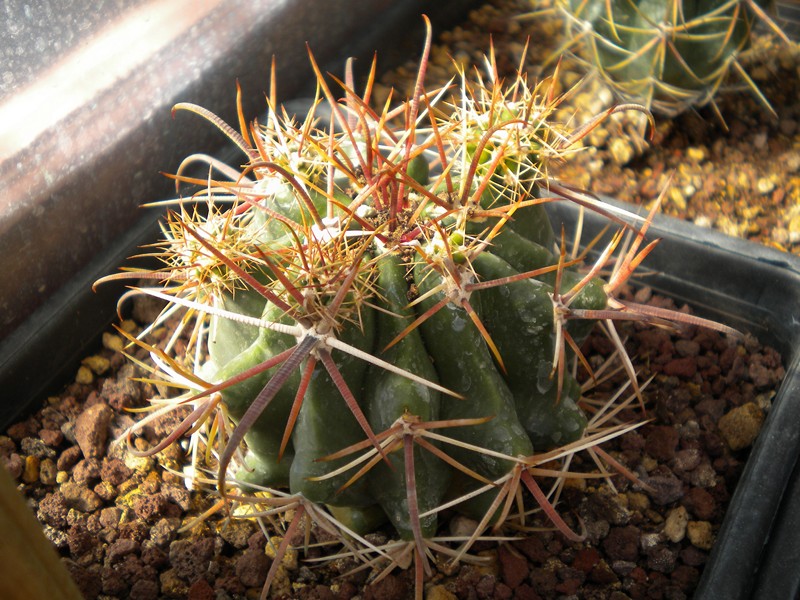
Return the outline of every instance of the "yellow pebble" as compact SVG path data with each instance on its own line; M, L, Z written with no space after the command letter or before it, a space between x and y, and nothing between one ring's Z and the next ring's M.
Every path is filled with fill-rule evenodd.
M22 480L26 483L35 483L39 478L39 473L40 459L37 457L32 455L26 457L24 469L22 475Z
M427 590L425 597L425 600L456 600L457 597L453 593L449 591L442 585L436 585Z
M68 481L69 479L69 473L66 471L59 471L56 476L56 483L60 485Z
M707 156L705 148L701 147L689 147L686 152L689 159L698 162L702 162Z
M706 521L689 521L687 525L686 533L692 545L703 550L710 550L713 545L714 537L712 527L710 523Z
M101 375L108 371L110 367L110 361L104 357L99 355L95 355L83 359L82 364L90 369L95 375Z
M119 352L123 350L124 346L124 342L123 338L117 335L106 332L104 332L102 338L103 347L112 351Z
M94 376L91 370L87 367L82 365L78 370L75 379L76 383L81 384L91 384L94 380Z

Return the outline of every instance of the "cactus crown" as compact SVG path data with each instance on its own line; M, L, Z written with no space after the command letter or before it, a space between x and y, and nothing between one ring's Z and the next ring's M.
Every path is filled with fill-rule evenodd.
M786 42L791 43L762 7L768 3L763 0L707 0L703 1L661 0L557 0L558 9L565 18L569 46L578 48L577 53L589 68L594 70L626 101L639 102L659 113L673 116L691 107L713 103L714 96L724 83L729 72L734 71L746 84L765 107L772 111L769 103L738 61L739 54L749 47L753 28L758 19L764 22Z
M203 186L198 194L177 200L156 253L166 263L162 271L123 273L109 278L143 277L163 285L135 290L169 302L157 325L174 315L178 333L158 347L147 342L146 332L135 342L150 352L152 377L175 390L174 398L153 399L156 414L190 406L183 423L150 454L185 435L206 449L206 462L217 467L214 482L227 506L247 507L250 515L293 511L280 552L307 517L328 533L337 531L353 556L366 561L415 559L419 588L433 550L461 559L478 536L512 518L521 526L527 511L514 511L527 489L552 523L571 539L580 539L553 508L560 482L545 494L537 482L539 475L563 482L570 456L580 450L594 453L598 442L629 429L609 403L587 403L568 363L595 320L603 320L630 377L633 392L617 402L629 403L641 397L634 372L613 326L614 319L689 319L623 302L613 295L654 246L643 243L649 220L621 213L589 195L550 178L547 168L612 111L643 108L628 105L612 109L572 131L549 121L560 100L551 81L530 88L521 72L510 85L501 81L491 55L487 60L488 82L463 76L453 102L445 104L450 88L425 92L423 82L430 44L429 29L414 95L397 107L371 108L374 63L363 94L357 94L349 64L339 102L311 56L320 95L300 122L278 109L273 88L266 123L247 125L240 109L240 133L200 107L182 103L175 108L200 114L223 130L249 160L241 172L204 155L189 156L174 175L177 183ZM585 255L568 255L563 239L558 245L542 205L555 199L575 202L605 215L630 234L626 250L612 266L612 255L624 236L619 233L588 268L578 271ZM475 532L454 549L436 538L438 513L452 506L478 520ZM403 541L390 549L374 547L360 535L388 519ZM188 167L200 164L212 174L204 178L187 175ZM324 102L331 110L327 123L317 117Z

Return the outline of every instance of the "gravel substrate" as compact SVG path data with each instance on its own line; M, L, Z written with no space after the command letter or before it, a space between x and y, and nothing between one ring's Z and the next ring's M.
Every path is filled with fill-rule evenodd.
M749 339L737 344L715 333L689 328L678 335L639 325L627 325L629 351L643 371L641 380L657 375L645 392L649 423L603 447L650 488L645 489L616 476L611 485L578 479L568 481L558 510L575 530L586 529L585 542L568 544L559 534L545 530L508 544L479 543L474 552L491 560L484 567L462 566L453 572L437 573L426 585L428 599L514 598L688 598L698 580L741 469L783 373L779 355ZM119 352L123 339L110 331L104 338L104 350L85 360L74 381L34 416L11 427L0 439L0 456L13 474L86 598L256 598L274 554L255 522L216 515L187 530L180 530L214 503L213 495L187 490L180 472L186 458L176 445L149 459L126 453L124 444L111 444L133 420L124 409L140 406L152 390L131 378L136 371ZM353 561L339 560L319 568L303 564L301 551L286 556L271 598L373 598L386 600L412 597L410 573L393 574L374 586L367 585L367 572L347 576ZM148 449L174 426L176 421L162 418L133 442L138 450ZM599 364L613 349L605 337L596 334L583 347L592 362ZM638 291L637 299L672 307L671 300L649 298L647 289ZM592 393L596 396L613 391L620 381L611 380ZM631 412L621 418L640 421L642 414ZM577 459L572 469L593 468Z

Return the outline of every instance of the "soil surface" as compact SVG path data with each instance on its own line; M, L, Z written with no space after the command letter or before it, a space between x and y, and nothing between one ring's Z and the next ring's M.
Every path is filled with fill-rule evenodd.
M643 393L649 423L604 445L604 450L636 476L638 484L617 475L608 480L569 479L557 508L573 531L585 530L586 540L571 544L536 516L528 525L540 529L508 543L480 542L472 549L486 564L443 567L426 582L426 599L649 598L687 598L696 586L747 456L784 372L778 353L748 338L738 341L693 326L677 333L632 323L621 328L644 381L655 376ZM0 440L0 457L14 476L86 598L130 598L136 600L163 598L257 598L275 552L254 520L229 519L223 511L194 526L197 517L216 503L213 494L187 491L181 471L188 459L177 445L148 458L137 457L114 442L133 421L128 409L142 406L155 390L131 378L140 374L120 352L124 338L109 331L102 352L86 358L74 381L33 417L12 426ZM348 574L356 565L352 560L337 560L318 566L303 563L304 553L292 550L284 559L270 597L278 598L403 600L414 596L411 572L395 572L371 585L368 572ZM137 450L147 450L178 424L174 417L157 420L132 442ZM599 331L588 338L583 349L593 367L602 364L615 348ZM621 373L596 385L586 382L594 399L611 395L626 377ZM653 297L646 288L637 290L635 300L677 309L670 299ZM595 464L587 457L575 456L571 471L594 470ZM470 529L470 521L456 517L449 524L451 531ZM622 421L642 421L638 407L619 415ZM131 320L122 326L134 333L139 327ZM327 541L314 529L310 542ZM371 540L378 544L387 537L378 531Z
M692 327L678 333L636 325L626 325L629 353L637 357L642 381L655 376L644 393L648 418L653 420L603 447L607 452L636 475L644 487L617 475L609 481L573 479L564 489L558 507L570 527L587 532L585 542L570 543L553 531L536 531L515 542L481 543L473 549L486 563L439 570L426 583L426 599L651 598L688 598L695 588L744 463L784 372L778 354L750 339L738 341ZM125 410L143 405L152 389L130 378L141 374L120 352L124 340L112 330L104 336L102 350L88 358L61 395L47 399L43 410L0 435L0 459L10 469L86 598L219 598L257 598L275 552L256 523L216 514L196 525L193 520L216 502L211 495L187 490L181 472L187 458L177 445L150 458L139 458L112 443L137 417ZM653 143L642 144L637 119L615 115L586 141L595 145L575 154L556 175L576 185L643 205L655 199L673 172L673 186L663 206L664 212L800 255L800 64L797 51L761 37L745 62L778 116L772 116L746 93L730 93L717 98L727 129L707 107L671 120L658 118ZM559 22L511 19L531 9L522 0L496 0L470 14L467 23L439 36L427 78L430 88L453 75L450 59L479 65L491 34L500 68L510 75L518 63L528 34L534 39L527 64L538 65L558 46ZM289 552L280 569L271 597L394 599L413 597L412 572L394 573L372 584L367 571L349 575L355 563L341 559L320 567L305 563L303 552ZM566 115L578 111L577 123L612 104L612 97L599 83L591 81L563 107ZM133 441L139 451L152 447L176 424L161 419ZM595 367L611 353L611 344L598 332L583 347ZM386 75L380 84L409 92L415 69L410 65ZM646 288L636 292L636 299L670 307L669 299L651 298ZM572 463L575 470L595 468L587 456ZM595 394L610 393L619 380L600 384ZM567 63L563 75L566 86L578 78ZM139 304L135 318L147 323L147 304ZM132 320L122 325L134 333L139 326ZM455 519L451 528L470 527ZM621 417L642 419L639 411Z

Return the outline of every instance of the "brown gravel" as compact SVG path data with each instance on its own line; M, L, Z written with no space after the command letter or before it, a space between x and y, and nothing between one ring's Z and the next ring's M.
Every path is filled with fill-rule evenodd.
M574 545L553 531L537 531L520 540L502 545L480 541L474 551L492 559L487 566L462 565L453 572L439 572L426 584L429 599L557 598L574 595L585 598L686 598L696 585L753 438L783 373L777 353L749 339L737 344L711 332L690 328L676 335L628 323L629 352L642 360L642 379L657 375L645 392L648 416L656 420L605 445L605 450L634 473L647 489L615 476L612 485L575 478L566 484L558 510L573 528L585 527L586 541ZM127 386L140 400L148 395L147 385L131 381L116 352L106 348L100 354L114 365L90 384L71 383L61 396L50 398L42 411L11 428L0 439L0 456L13 473L86 598L242 598L257 595L272 561L265 538L253 522L215 516L187 531L178 531L214 502L212 497L184 489L181 477L161 468L179 466L184 458L174 449L150 459L137 458L110 444L110 434L130 422L130 416L111 409L105 391ZM347 575L354 563L337 561L321 568L306 565L294 555L284 562L273 598L368 598L388 600L412 597L411 573L397 573L365 588L367 573ZM613 350L604 336L592 335L583 346L592 363L601 361ZM135 441L138 448L146 448L170 426L164 422ZM90 450L79 444L81 423L92 432ZM592 463L576 456L572 470L593 469ZM612 392L620 381L610 380L594 393ZM691 367L674 370L674 361L689 359ZM670 300L651 298L662 306L672 307ZM62 435L39 435L43 431L62 431ZM631 412L622 418L639 419L641 415Z

